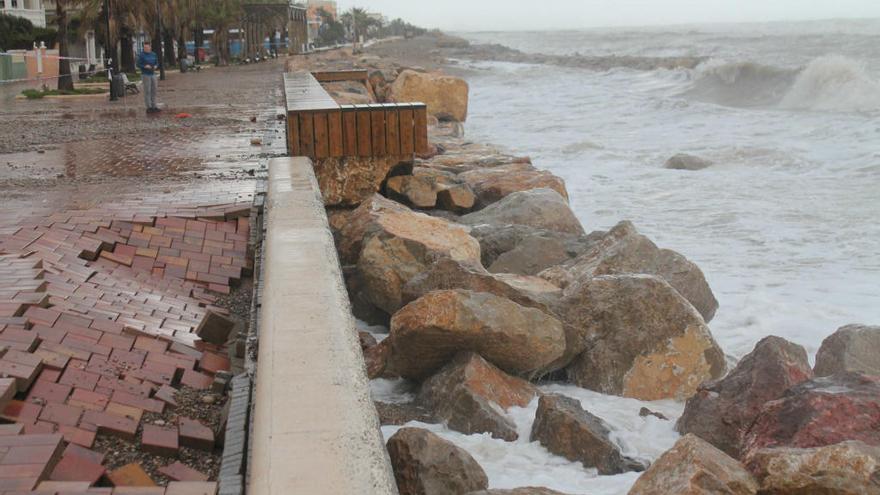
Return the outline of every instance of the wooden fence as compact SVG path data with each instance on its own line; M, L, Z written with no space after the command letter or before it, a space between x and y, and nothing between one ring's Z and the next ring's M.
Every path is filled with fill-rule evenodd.
M363 157L410 156L428 151L427 124L427 107L422 103L398 103L351 105L340 105L323 89L315 76L308 73L297 73L284 75L287 122L288 150L292 156L307 156L314 159L337 157ZM338 72L329 77L339 77Z

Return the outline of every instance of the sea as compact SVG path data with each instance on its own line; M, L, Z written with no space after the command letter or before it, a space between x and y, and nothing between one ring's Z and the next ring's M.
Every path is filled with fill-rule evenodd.
M804 346L812 361L824 338L849 323L880 325L880 20L834 20L796 23L720 24L562 31L453 33L475 43L492 43L573 63L533 64L457 59L471 87L466 137L530 157L535 165L565 179L574 211L587 231L607 229L626 219L661 247L676 250L701 267L721 306L708 326L732 363L751 351L760 338L774 334ZM462 435L439 425L423 425L468 450L487 471L492 489L543 485L569 494L625 495L639 474L604 476L552 454L528 438L536 407L535 403L508 411L522 433L518 442L503 442L484 435ZM650 463L673 444L679 436L672 428L684 405L670 401L648 403L602 395L565 384L548 384L541 388L578 398L585 409L607 421L622 452ZM388 400L406 400L413 391L405 381L375 380L373 394ZM697 171L665 169L664 162L681 152L712 161L710 167ZM637 415L642 405L665 414L671 421ZM666 68L669 56L682 59L684 68ZM383 432L389 436L398 428L387 426Z

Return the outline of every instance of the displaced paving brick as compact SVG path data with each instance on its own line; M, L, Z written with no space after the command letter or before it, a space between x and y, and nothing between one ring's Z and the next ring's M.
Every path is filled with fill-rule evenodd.
M176 408L177 404L176 398L177 390L172 387L167 385L163 385L154 395L154 398L161 401L165 403L167 407Z
M229 358L223 355L211 352L205 352L202 358L199 362L199 367L204 371L211 373L215 373L218 371L228 371L230 368L230 362Z
M139 423L140 423L144 413L143 409L121 404L114 402L110 402L105 409L107 413L131 419Z
M207 342L218 345L222 345L226 343L230 334L235 327L235 321L228 317L220 314L214 311L209 310L196 330L197 335Z
M105 395L84 389L76 388L68 399L68 405L76 406L85 409L99 411L103 411L109 402L109 398Z
M33 385L30 390L27 397L28 401L32 402L36 399L42 399L49 402L64 403L73 390L71 386L38 379Z
M160 414L164 411L164 403L158 400L146 398L119 390L115 390L112 397L113 402Z
M50 402L44 406L39 419L59 425L75 426L78 424L84 409L78 407L62 404Z
M212 429L204 425L197 420L184 417L178 417L178 425L180 440L180 444L185 447L209 451L213 450L215 442L214 433Z
M165 456L176 456L179 448L178 437L178 432L176 427L162 427L149 424L144 424L143 429L141 444L144 451Z
M125 440L133 441L135 439L138 426L138 422L126 417L97 411L86 411L81 420L81 427L85 428L89 425L96 427L99 434L101 433L119 437Z
M58 429L59 433L61 433L67 442L87 448L91 448L93 445L97 434L94 432L72 426L61 425Z
M93 390L97 384L100 377L99 374L89 372L73 368L69 366L63 373L59 380L59 383L70 385L74 387L89 390Z
M208 481L209 476L192 468L188 467L179 461L159 469L159 472L173 481L204 482Z
M180 384L196 389L203 390L210 388L213 382L213 378L210 376L196 371L188 370L183 373Z
M131 463L107 473L107 477L115 487L152 487L157 485L143 469L138 463ZM118 491L114 493L120 493Z
M55 481L77 481L88 482L90 485L95 483L105 474L105 469L102 464L103 460L103 455L71 443L64 451L63 455L50 476L50 480Z
M42 409L42 405L16 400L11 400L4 409L0 418L4 420L14 422L26 424L33 424L37 419Z

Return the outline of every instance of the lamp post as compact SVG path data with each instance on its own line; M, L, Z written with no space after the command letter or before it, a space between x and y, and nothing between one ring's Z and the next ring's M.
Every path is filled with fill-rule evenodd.
M156 32L159 39L156 40L156 44L158 48L157 58L158 58L160 73L160 80L164 81L166 79L164 59L164 54L162 30L160 0L156 0L156 9L157 21Z
M110 0L104 0L104 9L106 17L107 36L106 41L107 70L108 80L110 84L110 101L117 101L118 97L113 86L113 57L115 54L115 45L113 42L111 28L111 5Z

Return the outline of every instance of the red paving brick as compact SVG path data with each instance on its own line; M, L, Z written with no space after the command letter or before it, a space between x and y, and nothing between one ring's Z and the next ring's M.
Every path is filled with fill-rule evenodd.
M154 487L156 484L143 469L138 463L131 463L114 470L108 473L107 477L114 487Z
M95 483L105 474L105 469L102 464L103 460L103 455L97 455L92 451L74 444L70 444L64 451L62 458L55 467L50 476L51 481L78 481L89 482L90 485Z
M212 429L204 425L197 420L184 417L178 417L178 427L181 446L209 451L213 450L215 442L214 433Z
M176 427L162 427L145 423L143 427L143 432L141 442L142 450L164 456L176 456L179 448L178 431Z
M159 469L159 472L173 481L198 482L206 482L209 478L206 474L189 467L179 461Z

